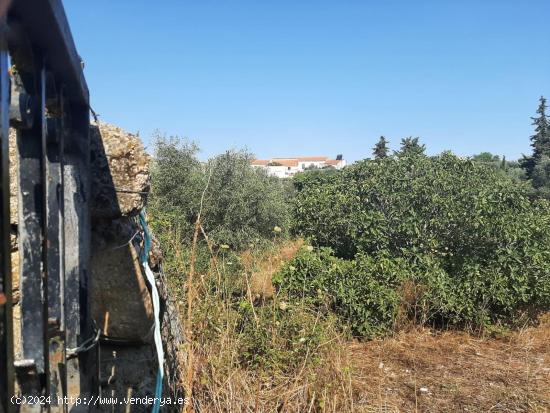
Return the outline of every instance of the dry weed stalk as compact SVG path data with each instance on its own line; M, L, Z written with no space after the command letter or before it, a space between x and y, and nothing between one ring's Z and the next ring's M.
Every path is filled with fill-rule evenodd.
M193 365L193 310L194 288L194 279L195 271L196 253L198 234L201 227L201 218L203 210L204 200L210 181L212 175L212 171L210 171L207 182L201 196L200 205L195 224L191 249L190 266L187 284L187 306L186 329L186 339L188 343L187 354L187 368L185 389L186 391L186 397L190 402L183 405L183 413L186 413L193 410L193 374L194 370Z

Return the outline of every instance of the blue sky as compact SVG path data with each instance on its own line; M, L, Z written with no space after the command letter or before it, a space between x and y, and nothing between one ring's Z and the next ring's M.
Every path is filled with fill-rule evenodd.
M151 135L156 128L170 135L186 136L200 143L203 158L230 148L246 147L261 158L281 156L343 154L347 160L366 158L380 135L386 135L394 149L403 136L420 136L431 154L450 149L463 156L488 150L514 159L529 151L530 121L542 93L550 98L550 0L376 1L276 1L96 0L92 2L64 1L78 50L86 64L85 71L90 90L92 106L102 119L134 132L138 131L147 145L152 148Z

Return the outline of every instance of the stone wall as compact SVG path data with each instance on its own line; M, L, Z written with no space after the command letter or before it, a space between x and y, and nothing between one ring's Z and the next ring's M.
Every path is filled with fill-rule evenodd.
M138 137L111 125L102 123L91 125L90 135L91 189L92 245L91 276L91 304L93 317L105 336L111 338L146 342L150 342L153 322L151 300L139 260L140 228L135 219L136 215L145 207L146 197L149 190L149 165L150 159Z
M127 133L115 126L101 123L91 126L92 198L91 202L93 255L92 260L92 313L108 343L111 356L104 361L101 369L105 378L114 370L120 372L116 380L107 380L106 389L112 393L125 396L130 389L135 396L152 396L157 366L153 349L153 327L152 306L149 289L146 283L139 257L142 246L142 229L138 222L138 215L145 206L150 186L149 176L150 157L146 152L138 136ZM177 310L171 301L169 292L161 272L159 250L158 245L150 254L149 259L155 273L157 286L161 299L161 316L162 334L165 353L165 376L164 396L182 396L179 354L183 346L183 328ZM117 347L115 343L125 343L123 347Z

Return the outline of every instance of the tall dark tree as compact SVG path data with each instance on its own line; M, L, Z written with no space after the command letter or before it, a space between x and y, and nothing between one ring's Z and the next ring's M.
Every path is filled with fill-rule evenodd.
M550 128L548 116L546 114L547 107L545 98L542 95L539 100L539 105L536 112L538 116L532 117L533 123L531 124L535 126L535 132L531 137L531 145L533 149L533 152L531 156L524 156L521 161L521 165L525 170L528 178L532 178L533 172L536 166L541 160L543 156L550 157Z
M408 137L401 140L401 146L399 150L395 152L396 156L400 157L424 155L426 148L424 144L420 144L419 137Z
M388 157L388 153L389 149L387 144L389 143L385 138L384 136L381 136L379 140L376 144L373 149L373 154L376 160L377 159L382 159Z

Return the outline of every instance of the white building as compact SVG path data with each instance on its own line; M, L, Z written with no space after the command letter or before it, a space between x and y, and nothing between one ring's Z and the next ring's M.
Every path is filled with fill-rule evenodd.
M341 154L334 159L330 159L326 157L319 156L315 157L278 158L274 158L267 160L255 160L250 164L254 167L266 169L269 174L281 178L286 178L291 177L295 174L310 168L319 168L317 169L329 168L340 169L347 165Z

